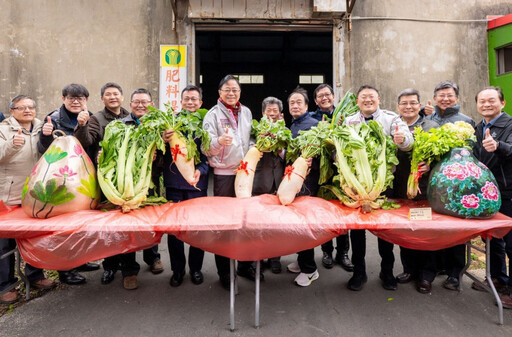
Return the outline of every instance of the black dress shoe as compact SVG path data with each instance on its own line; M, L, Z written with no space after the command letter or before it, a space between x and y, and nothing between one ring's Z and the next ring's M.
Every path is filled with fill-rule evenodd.
M116 271L117 270L104 270L101 279L101 283L106 285L107 284L111 283L114 279Z
M256 268L253 266L251 266L247 268L237 268L237 275L241 277L244 277L252 281L255 281L256 275ZM264 277L263 273L260 272L260 281L264 281Z
M354 268L354 267L350 259L346 253L342 253L344 254L337 254L335 259L338 264L344 269L349 272L352 272Z
M324 252L323 253L322 262L323 266L327 269L331 269L332 268L334 264L332 256L332 253Z
M182 272L174 272L170 280L170 285L173 287L177 287L181 285L182 284L185 272L184 271Z
M380 272L379 277L382 281L382 285L384 289L389 290L396 290L397 288L397 281L395 277L394 277L392 273L388 273Z
M201 271L193 271L195 272L190 272L190 274L191 280L193 284L198 285L202 283L203 283L204 277L203 279L203 275Z
M397 279L398 283L404 284L405 283L409 283L412 279L412 275L409 273L405 273L405 272L396 276L396 281Z
M417 291L423 294L427 294L431 292L432 286L431 282L430 282L426 280L418 280L416 285L417 287Z
M449 290L458 291L459 284L459 280L455 277L448 277L443 283L443 287Z
M70 285L75 285L82 284L86 282L86 278L81 275L77 272L73 271L60 271L59 274L59 279L61 283L64 283Z
M94 271L99 269L100 267L100 265L96 263L93 263L89 262L82 265L75 269L78 271L86 272L89 271Z
M270 264L271 272L275 274L277 274L281 273L282 269L280 260L276 259L272 259L271 261L270 259Z
M219 275L219 278L221 285L224 289L229 291L230 289L230 275L229 273L224 275Z
M363 287L363 286L367 281L367 277L366 273L362 274L356 273L349 279L348 283L347 288L354 291L360 291Z

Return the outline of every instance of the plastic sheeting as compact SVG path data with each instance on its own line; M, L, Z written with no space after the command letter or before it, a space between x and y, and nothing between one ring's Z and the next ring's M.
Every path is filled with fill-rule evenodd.
M41 268L62 270L72 268L87 262L120 253L124 253L150 247L159 242L164 233L174 234L183 241L207 251L240 260L255 260L285 255L314 247L350 229L367 229L381 238L408 248L435 250L463 243L476 236L485 235L501 237L512 229L512 219L500 214L488 220L461 219L434 213L432 220L412 221L408 218L409 208L414 207L428 207L426 202L417 203L400 199L401 209L374 211L368 214L343 206L339 202L310 197L299 197L289 206L282 206L276 196L263 195L250 198L205 197L172 204L148 207L124 214L119 211L81 211L46 219L28 218L20 208L0 210L0 237L16 237L22 257L31 264Z

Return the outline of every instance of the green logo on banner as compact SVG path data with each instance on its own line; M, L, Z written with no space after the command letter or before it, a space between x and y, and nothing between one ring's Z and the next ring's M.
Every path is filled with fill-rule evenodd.
M177 66L181 61L181 54L179 50L175 49L171 49L167 51L165 55L165 61L168 63L166 64Z

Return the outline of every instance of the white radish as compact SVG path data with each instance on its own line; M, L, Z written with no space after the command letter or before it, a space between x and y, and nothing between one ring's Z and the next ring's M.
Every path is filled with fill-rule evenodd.
M189 183L194 181L195 168L194 161L194 157L187 161L187 153L188 155L187 146L185 140L178 136L176 132L171 136L170 144L171 150L171 154L178 170L186 181ZM193 186L197 188L195 184Z
M297 193L301 190L303 183L308 171L308 165L306 161L303 157L298 157L292 165L287 167L283 178L280 184L278 189L277 194L282 205L287 205L293 202Z
M252 190L255 172L256 167L260 159L261 153L256 147L251 147L241 162L239 167L235 170L236 174L235 183L235 193L237 198L244 198L252 196Z

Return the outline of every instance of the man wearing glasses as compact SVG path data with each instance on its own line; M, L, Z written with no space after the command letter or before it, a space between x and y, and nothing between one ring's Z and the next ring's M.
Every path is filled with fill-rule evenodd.
M45 117L43 126L37 146L40 153L44 153L50 146L54 139L52 133L55 130L61 130L67 135L73 135L75 127L78 123L78 116L81 112L85 114L92 115L87 109L86 104L88 100L89 94L88 90L82 85L78 84L69 84L62 89L62 99L63 103L61 107L53 111ZM72 285L81 284L86 282L86 278L74 270L58 271L60 282ZM99 265L95 263L87 263L77 268L80 271L91 271L99 269Z
M330 269L334 266L335 260L344 269L349 272L353 272L353 264L348 256L348 252L350 247L349 235L347 234L336 236L337 252L335 259L333 260L332 254L334 250L333 241L330 240L321 245L322 251L323 252L322 263L325 268ZM324 116L331 118L335 109L334 102L334 98L335 98L333 89L329 84L323 84L318 85L314 92L314 100L318 108L315 112L310 112L310 116L321 122Z
M436 105L432 114L425 118L435 121L441 126L447 123L453 123L457 121L463 121L475 128L475 122L469 117L460 112L460 106L458 103L459 89L456 83L451 81L442 81L434 88L434 100ZM449 290L457 291L459 288L459 275L465 264L465 245L462 244L439 251L439 263L438 268L441 273L446 272L448 278L443 282L443 287ZM428 114L429 110L426 106L424 111Z

